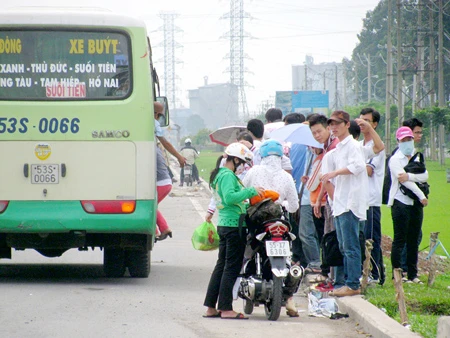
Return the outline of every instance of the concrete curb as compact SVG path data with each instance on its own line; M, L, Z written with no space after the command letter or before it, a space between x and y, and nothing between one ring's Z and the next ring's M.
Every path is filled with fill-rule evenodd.
M422 337L416 333L412 332L407 328L403 326L372 304L364 299L362 296L353 296L351 297L336 298L340 312L346 313L362 327L365 332L370 334L374 337L379 338L395 338Z
M439 318L438 323L437 338L450 338L450 316L443 316Z

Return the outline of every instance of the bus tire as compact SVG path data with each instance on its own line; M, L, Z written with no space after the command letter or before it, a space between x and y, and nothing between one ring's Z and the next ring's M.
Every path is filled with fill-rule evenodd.
M123 277L126 268L125 261L125 253L123 249L119 249L105 248L104 251L104 264L103 266L104 272L107 277L116 278Z
M131 250L126 252L126 264L130 273L131 277L142 278L146 278L149 276L151 268L151 255L150 251L135 250Z

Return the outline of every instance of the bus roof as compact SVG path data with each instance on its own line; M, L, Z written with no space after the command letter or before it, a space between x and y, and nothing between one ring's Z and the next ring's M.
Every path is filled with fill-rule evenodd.
M109 27L113 26L130 27L146 27L144 21L133 17L115 13L107 9L91 7L13 7L0 12L0 26L21 26L26 25L33 26L37 25L41 26L49 25L72 26L105 26Z

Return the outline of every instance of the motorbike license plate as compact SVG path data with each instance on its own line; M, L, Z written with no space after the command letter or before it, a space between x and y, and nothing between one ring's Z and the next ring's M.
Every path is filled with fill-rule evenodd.
M191 173L191 168L186 168L185 166L184 171L184 175L190 175Z
M59 184L59 164L31 164L31 184Z
M265 244L267 256L290 256L290 252L289 241L266 241L266 246Z

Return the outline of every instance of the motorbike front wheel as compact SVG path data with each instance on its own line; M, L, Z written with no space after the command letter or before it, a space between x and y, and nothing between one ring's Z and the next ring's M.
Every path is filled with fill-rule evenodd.
M248 315L252 314L252 313L254 309L254 305L253 301L246 299L244 301L244 313Z
M265 311L267 318L271 321L275 321L279 318L281 310L283 297L283 277L276 277L274 274L272 277L273 284L272 289L272 298L266 301L265 306Z

